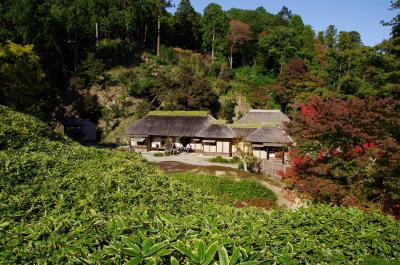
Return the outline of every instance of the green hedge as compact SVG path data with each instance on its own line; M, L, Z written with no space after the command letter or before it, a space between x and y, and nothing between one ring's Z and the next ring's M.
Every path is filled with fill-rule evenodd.
M101 264L120 264L128 261L132 264L174 264L188 262L192 264L207 264L207 261L225 264L226 260L245 262L279 264L326 264L361 263L370 256L389 262L400 259L400 224L392 218L375 212L365 213L355 209L319 205L305 209L264 211L255 208L237 209L183 183L171 180L140 156L122 151L99 150L80 146L63 137L53 134L43 123L31 117L0 107L0 264Z

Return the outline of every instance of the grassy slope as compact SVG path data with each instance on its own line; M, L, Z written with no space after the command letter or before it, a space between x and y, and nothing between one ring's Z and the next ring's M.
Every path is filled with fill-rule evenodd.
M184 184L172 181L138 155L128 153L85 148L53 133L42 123L30 116L16 113L0 105L0 264L39 263L43 260L53 264L66 263L121 263L131 260L133 265L144 262L168 263L172 255L179 260L195 263L196 255L183 250L185 246L191 251L196 251L202 243L224 245L229 255L240 245L241 260L257 259L256 255L246 255L260 253L258 259L281 264L314 263L324 264L363 260L368 254L387 260L400 259L400 224L391 218L374 212L366 214L354 209L320 206L295 211L279 210L267 212L256 209L236 209L228 205L218 203L214 198ZM218 261L218 253L213 259Z

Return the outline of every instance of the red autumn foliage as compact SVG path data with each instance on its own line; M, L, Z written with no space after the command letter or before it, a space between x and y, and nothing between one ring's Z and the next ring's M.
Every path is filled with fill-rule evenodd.
M354 147L353 150L355 153L359 154L363 153L363 148L362 147L357 145L357 146Z
M282 72L279 77L279 79L284 80L300 80L305 78L308 72L308 70L306 64L300 59L294 59L290 61L289 61L287 65L284 68Z
M263 31L259 33L259 39L261 39L267 36L269 34L267 32Z
M305 104L301 104L299 105L301 113L301 114L306 116L315 117L316 114L315 109L311 108L313 107L306 106Z
M315 201L356 206L363 208L368 207L372 204L383 206L385 202L400 197L400 130L400 102L389 98L382 99L374 98L361 99L357 98L346 100L335 98L322 99L313 95L307 102L299 104L299 110L293 118L287 129L288 133L295 138L298 145L290 151L291 163L291 169L282 174L283 178L290 186L311 196ZM394 203L391 212L396 212Z

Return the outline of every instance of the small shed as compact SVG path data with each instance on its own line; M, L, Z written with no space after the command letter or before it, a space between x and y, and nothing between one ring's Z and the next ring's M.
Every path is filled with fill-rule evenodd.
M293 139L287 135L285 131L279 128L269 127L262 127L247 136L245 140L252 143L253 154L255 157L262 158L269 160L271 158L281 158L283 163L285 158L284 156L287 148L293 143Z
M63 122L64 128L64 134L68 135L70 137L75 140L85 144L91 144L96 142L96 125L92 122L90 120L84 119L69 119L71 120L66 120Z

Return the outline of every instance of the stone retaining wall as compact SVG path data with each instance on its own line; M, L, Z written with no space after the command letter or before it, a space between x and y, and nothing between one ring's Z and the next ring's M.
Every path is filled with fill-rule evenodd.
M259 159L260 173L264 175L274 177L272 178L279 179L279 180L283 177L278 173L286 172L286 171L290 166L288 162L284 164L283 165L281 159L277 160L273 160L275 159L270 160L264 159Z

